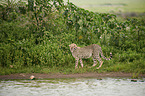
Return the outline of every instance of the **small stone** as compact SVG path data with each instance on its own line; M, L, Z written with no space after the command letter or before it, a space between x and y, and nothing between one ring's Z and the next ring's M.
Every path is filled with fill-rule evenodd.
M35 76L31 75L33 76L30 76L31 81L32 80L35 80Z
M132 79L131 82L137 82L137 79Z
M97 80L102 80L102 78L97 78Z
M23 74L19 74L24 77L26 76Z
M140 81L138 82L145 82L142 80Z

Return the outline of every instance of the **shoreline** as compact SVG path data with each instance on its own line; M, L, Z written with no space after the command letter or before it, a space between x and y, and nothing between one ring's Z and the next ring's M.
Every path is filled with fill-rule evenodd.
M6 75L0 75L0 80L8 80L23 79L30 79L30 76L33 76L31 75L35 76L36 79L53 79L57 78L55 79L64 78L98 78L102 77L100 78L105 77L133 77L133 73L129 73L115 72L109 72L107 73L84 73L68 74L64 74L58 73L54 74L50 73L52 74L37 73L21 73ZM145 74L140 74L136 77L145 77Z

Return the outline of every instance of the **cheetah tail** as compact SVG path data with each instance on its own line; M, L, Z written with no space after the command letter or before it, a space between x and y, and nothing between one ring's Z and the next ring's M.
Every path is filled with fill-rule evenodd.
M112 59L112 53L110 51L110 58L106 58L101 51L101 55L103 59L110 60Z

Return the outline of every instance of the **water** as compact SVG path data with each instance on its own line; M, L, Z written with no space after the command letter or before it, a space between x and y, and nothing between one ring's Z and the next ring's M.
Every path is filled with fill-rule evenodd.
M138 79L137 82L131 82L131 79L127 78L102 78L102 80L99 80L95 78L77 78L73 79L56 79L38 80L9 80L5 81L5 80L0 81L0 96L145 96L145 82L145 78L141 79L142 80Z

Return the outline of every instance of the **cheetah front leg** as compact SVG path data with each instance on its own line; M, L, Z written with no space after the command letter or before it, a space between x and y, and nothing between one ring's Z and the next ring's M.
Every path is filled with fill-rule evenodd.
M102 66L103 62L102 60L100 64L99 67L96 68L98 69Z
M99 56L98 55L97 60L98 60L100 64L99 67L96 68L98 69L102 66L103 62Z
M82 59L80 59L81 66L83 69L83 64Z
M95 58L93 58L94 64L91 66L94 67L97 65L97 62Z
M78 63L79 58L75 58L76 62L75 63L75 69L77 69Z

